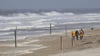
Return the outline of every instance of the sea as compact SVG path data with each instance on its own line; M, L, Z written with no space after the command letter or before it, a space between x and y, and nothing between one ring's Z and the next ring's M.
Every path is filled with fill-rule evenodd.
M63 10L61 11L57 10L59 11L55 10L47 10L49 11L42 10L44 11L40 10L35 11L33 10L0 10L0 41L13 40L14 40L15 29L17 33L16 32L17 36L17 39L22 39L31 37L43 35L48 34L50 34L50 26L51 28L52 33L62 32L62 31L75 29L79 29L84 28L82 29L96 28L100 28L100 10L91 10L87 9L89 10Z

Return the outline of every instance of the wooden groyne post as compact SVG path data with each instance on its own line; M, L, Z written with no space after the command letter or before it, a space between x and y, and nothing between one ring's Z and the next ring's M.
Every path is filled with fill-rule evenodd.
M50 22L50 35L52 34L52 30L51 27L52 29L52 24Z
M15 40L15 48L17 48L17 26L14 32Z
M74 41L73 36L71 40L72 44L72 48L73 46L73 39Z
M60 50L64 49L63 48L63 40L61 35L60 37Z

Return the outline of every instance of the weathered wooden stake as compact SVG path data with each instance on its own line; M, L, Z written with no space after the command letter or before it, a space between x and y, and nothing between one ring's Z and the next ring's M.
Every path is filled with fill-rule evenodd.
M52 30L51 27L52 29L52 24L50 24L50 35L52 34Z
M61 35L60 37L60 48L62 51L63 47L63 40Z
M73 46L73 39L74 41L73 36L71 41L72 43L72 48Z
M15 48L17 48L17 26L14 32L15 32Z

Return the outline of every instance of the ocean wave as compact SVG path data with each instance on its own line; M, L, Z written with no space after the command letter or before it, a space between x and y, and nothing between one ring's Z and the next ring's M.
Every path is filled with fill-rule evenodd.
M2 35L4 35L14 34L14 32L2 32L4 33L0 33L0 37Z
M7 23L10 24L19 24L20 26L21 22L14 21L12 22Z
M16 29L16 27L6 27L4 28L0 28L1 31L12 30L12 29Z

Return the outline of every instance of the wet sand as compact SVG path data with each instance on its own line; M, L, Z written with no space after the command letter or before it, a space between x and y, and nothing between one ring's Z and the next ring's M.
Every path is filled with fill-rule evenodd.
M85 30L85 35L83 40L82 41L80 40L76 40L75 39L74 44L72 48L72 44L70 32L69 31L67 35L66 36L65 32L56 34L49 35L37 37L37 38L35 37L34 39L34 35L32 38L27 38L23 40L19 40L18 43L18 47L16 48L14 48L14 41L5 41L7 42L1 41L0 44L0 55L6 56L10 55L11 56L47 56L60 53L67 52L77 51L86 49L95 48L99 48L100 46L100 29L95 29L93 30ZM60 37L60 36L62 36L62 40L63 42L62 41L63 45L61 50ZM10 45L8 44L9 42L10 44ZM7 44L9 45L6 45Z

